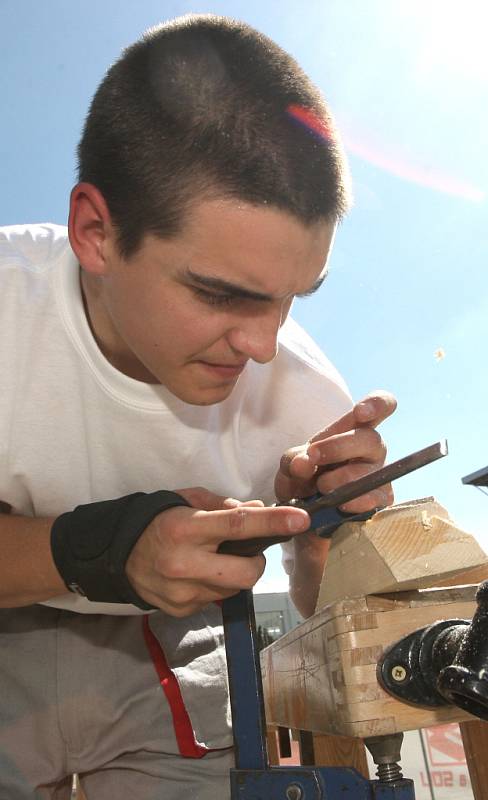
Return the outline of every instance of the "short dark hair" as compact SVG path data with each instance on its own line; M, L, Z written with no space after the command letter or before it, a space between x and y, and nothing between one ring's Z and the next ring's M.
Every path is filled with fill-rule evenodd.
M307 224L323 219L339 221L348 208L348 171L337 133L325 100L293 58L267 37L242 22L211 15L191 15L150 29L111 66L93 98L78 149L80 180L94 184L105 197L116 230L121 254L126 257L136 252L146 232L168 237L180 231L185 211L193 199L218 196L235 197L253 204L267 204L290 212Z

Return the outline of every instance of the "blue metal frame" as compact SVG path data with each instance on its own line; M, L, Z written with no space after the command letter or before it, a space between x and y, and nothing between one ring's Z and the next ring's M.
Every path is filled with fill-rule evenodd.
M231 800L307 800L360 800L415 800L413 781L405 779L389 785L379 781L369 781L352 768L328 767L269 767L265 770L231 770Z
M252 591L243 591L225 600L222 604L233 727L236 764L239 770L265 770L269 768L266 734L266 726L262 682L256 632Z

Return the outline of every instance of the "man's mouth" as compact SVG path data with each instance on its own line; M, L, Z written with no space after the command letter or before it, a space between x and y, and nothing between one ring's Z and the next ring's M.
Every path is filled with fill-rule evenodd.
M229 363L224 363L208 362L200 359L197 363L201 364L204 368L214 375L223 378L232 379L238 376L243 370L247 362Z

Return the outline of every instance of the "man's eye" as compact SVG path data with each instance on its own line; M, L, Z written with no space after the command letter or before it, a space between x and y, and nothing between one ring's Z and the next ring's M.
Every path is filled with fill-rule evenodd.
M210 305L219 306L228 306L233 304L236 302L237 298L233 295L214 293L198 287L192 287L196 295L205 302Z

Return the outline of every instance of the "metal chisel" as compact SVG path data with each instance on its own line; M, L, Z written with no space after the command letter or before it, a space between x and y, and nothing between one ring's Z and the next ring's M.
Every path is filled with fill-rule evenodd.
M346 521L365 520L380 510L376 508L362 514L348 514L339 510L339 506L416 470L448 454L447 441L444 439L365 475L325 494L318 493L305 498L296 498L275 505L290 506L307 511L311 519L310 530L314 530L321 537L328 538L339 525ZM218 551L224 553L249 556L256 555L275 543L286 541L292 537L282 535L274 537L262 537L244 540L228 540L221 543Z

